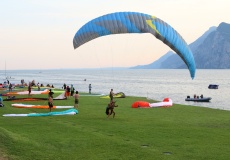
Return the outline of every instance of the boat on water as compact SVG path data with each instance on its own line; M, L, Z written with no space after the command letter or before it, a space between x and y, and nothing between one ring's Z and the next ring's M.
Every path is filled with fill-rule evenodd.
M190 101L199 102L208 102L213 98L209 97L197 98L192 98L188 97L184 100L186 101Z
M207 87L210 89L218 89L218 86L220 86L215 84L211 84Z
M15 78L12 77L10 76L7 76L6 69L6 61L5 63L5 78L2 80L7 81L8 81Z

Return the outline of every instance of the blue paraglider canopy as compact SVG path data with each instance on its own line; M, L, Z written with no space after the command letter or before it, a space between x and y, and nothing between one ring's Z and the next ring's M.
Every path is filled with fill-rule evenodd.
M88 42L96 38L103 36L115 34L134 33L149 33L153 35L167 45L178 54L187 66L190 72L192 79L195 77L195 73L196 69L194 58L192 53L189 47L180 34L175 30L168 24L157 17L142 13L134 12L117 12L101 16L90 21L81 27L74 36L73 43L75 49Z

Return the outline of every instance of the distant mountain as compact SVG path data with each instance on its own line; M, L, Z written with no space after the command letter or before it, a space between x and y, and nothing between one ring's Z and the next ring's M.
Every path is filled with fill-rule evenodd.
M173 55L164 61L164 63L162 63L161 68L162 69L182 69L187 68L187 67L181 58L180 58L175 52L174 55ZM198 46L201 45L208 36L211 33L215 31L217 27L210 27L208 31L207 31L200 37L195 41L189 45L190 48L194 55L194 51L197 50Z
M207 37L211 32L216 31L217 27L213 27L215 26L211 27L210 27L208 31L207 31L200 37L195 41L190 44L189 45L189 46L192 51L196 50L199 45L202 44Z
M159 69L161 66L162 62L166 60L166 59L174 54L172 51L167 52L164 56L163 56L156 61L153 62L153 63L146 65L140 65L133 67L129 68L132 69Z
M209 34L202 44L198 46L197 50L194 51L194 56L196 63L197 68L202 69L230 69L230 24L229 24L222 22L215 31Z
M189 45L191 50L193 53L197 68L208 69L217 68L215 69L222 68L230 68L229 57L230 59L230 41L229 43L230 35L230 24L225 23L223 22L217 27L210 27L208 31L207 31L200 37L195 41ZM169 51L163 56L159 59L150 64L146 65L141 65L130 68L139 69L174 69L187 68L187 67L182 60L178 55L171 51Z

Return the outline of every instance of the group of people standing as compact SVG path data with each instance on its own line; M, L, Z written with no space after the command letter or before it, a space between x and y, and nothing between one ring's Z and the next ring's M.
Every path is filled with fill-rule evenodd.
M7 78L7 82L4 82L4 87L7 87L8 85L9 91L10 92L12 92L13 86L11 82L10 84L10 82Z
M67 86L64 82L63 88L65 91L65 96L68 97L71 95L74 99L74 107L77 108L79 107L79 96L80 96L78 91L77 91L74 93L75 88L74 88L72 84L71 83L71 87ZM113 89L111 89L109 94L110 102L108 104L106 108L106 112L105 112L107 116L108 119L111 115L112 115L114 119L116 112L115 114L114 108L118 106L114 100L114 94ZM50 110L50 112L53 107L53 93L50 88L50 90L48 98L48 103ZM91 88L92 88L91 84L89 84L89 94L91 94Z
M53 97L54 91L53 93L51 89L49 90L48 99L48 104L50 112L51 112L51 110L53 107ZM73 93L70 95L74 97L74 107L77 108L79 107L79 93L77 90L74 95L74 93ZM73 85L70 86L73 87ZM67 90L67 87L66 88ZM66 95L66 92L65 93Z
M75 88L74 88L72 83L70 87L64 83L63 87L62 87L65 91L65 97L67 98L74 95Z
M78 108L79 104L79 93L77 90L74 94L75 89L72 83L70 87L64 83L63 86L64 91L65 89L65 97L67 98L71 96L72 97L73 95L74 99L74 107L77 108Z

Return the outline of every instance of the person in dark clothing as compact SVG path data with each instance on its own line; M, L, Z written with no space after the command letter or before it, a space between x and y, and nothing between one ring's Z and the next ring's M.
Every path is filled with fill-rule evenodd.
M201 94L200 98L203 98L203 94Z
M71 92L70 95L73 96L75 89L71 83L70 92Z
M106 108L106 112L105 112L107 116L107 118L111 117L109 116L113 114L113 119L115 116L115 114L114 107L118 107L119 106L114 104L117 102L111 101Z
M66 88L66 84L64 82L63 87L64 91Z
M28 88L28 98L31 94L31 92L32 88L31 83L29 83Z
M9 92L12 92L12 87L13 87L11 83L9 85Z
M92 88L91 84L89 84L89 94L91 94L91 90Z
M110 99L110 102L114 101L113 100L114 92L113 94L113 90L112 88L109 95Z

